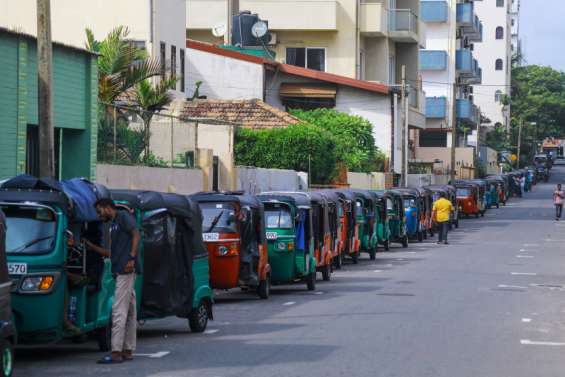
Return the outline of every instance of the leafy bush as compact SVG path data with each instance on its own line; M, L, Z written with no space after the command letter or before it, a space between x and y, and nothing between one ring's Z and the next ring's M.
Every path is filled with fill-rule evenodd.
M372 133L373 127L369 121L361 117L340 112L333 109L328 109L322 108L308 111L302 110L290 110L291 114L310 124L320 127L330 132L334 137L336 141L336 152L338 161L344 162L349 171L358 172L366 172L383 171L385 156L375 145L375 140Z
M318 127L307 124L298 124L283 128L279 128L256 130L241 128L237 130L235 140L235 148L236 164L241 165L269 168L289 169L306 172L308 171L310 157L310 165L311 179L313 183L329 183L335 175L337 159L336 152L336 143L333 136L328 132Z

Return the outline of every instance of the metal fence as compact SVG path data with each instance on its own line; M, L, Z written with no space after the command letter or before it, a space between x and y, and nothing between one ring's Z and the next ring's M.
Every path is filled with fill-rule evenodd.
M161 167L184 167L191 168L195 166L195 159L197 131L196 122L158 113L144 111L140 109L114 105L100 105L99 110L98 139L98 161L104 163L131 165L140 165Z

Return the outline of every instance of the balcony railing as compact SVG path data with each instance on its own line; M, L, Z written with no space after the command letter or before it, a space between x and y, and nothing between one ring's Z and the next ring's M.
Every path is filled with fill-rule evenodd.
M457 99L456 106L456 111L457 119L463 122L468 123L476 123L476 118L477 108L470 99Z
M428 70L439 71L447 69L447 55L446 51L432 50L420 50L420 70Z
M471 69L469 72L461 73L460 76L461 78L463 83L468 84L480 84L482 81L482 70L479 66L478 60L474 59L473 60L473 61Z
M445 119L447 116L447 97L426 97L426 118L435 119Z
M474 21L475 16L474 9L474 5L471 1L471 3L458 3L456 7L456 18L458 26L472 26Z
M447 22L448 18L448 6L447 1L421 1L420 15L423 22L434 23Z
M456 51L456 69L462 73L472 73L473 67L473 57L471 51L467 49L460 49Z
M393 9L389 11L389 31L394 32L407 32L417 34L418 32L418 17L409 9Z

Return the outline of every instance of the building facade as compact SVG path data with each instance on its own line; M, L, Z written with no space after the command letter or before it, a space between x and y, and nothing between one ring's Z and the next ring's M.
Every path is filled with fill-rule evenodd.
M108 0L91 1L87 0L59 0L51 2L52 40L79 48L84 48L86 41L86 28L90 28L93 32L96 39L101 40L111 31L118 26L128 27L130 40L138 46L146 49L151 56L157 57L166 65L166 70L178 77L177 89L174 94L178 97L184 97L186 64L185 60L186 4L185 0L153 0L149 1L129 0L112 1ZM0 12L0 26L36 36L37 21L36 16L36 2L32 0L19 0L17 6L10 0L0 0L0 9L9 10Z
M59 44L53 44L53 112L55 131L55 160L57 177L63 179L78 177L95 178L97 150L98 81L97 56L84 50ZM36 41L34 37L0 28L0 107L0 180L19 174L26 173L38 176L39 171L39 163L37 54Z
M482 125L488 127L501 126L508 127L510 120L510 106L503 104L505 96L511 96L511 79L513 38L514 40L514 49L519 49L518 32L518 22L519 0L494 0L490 1L477 1L475 5L476 11L483 22L484 28L484 34L483 43L476 46L475 51L477 58L483 69L483 85L473 87L476 103L480 106L484 117Z

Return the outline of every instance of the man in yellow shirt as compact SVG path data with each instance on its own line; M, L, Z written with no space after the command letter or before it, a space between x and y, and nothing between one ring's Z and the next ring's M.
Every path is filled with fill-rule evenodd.
M449 227L450 213L455 210L452 204L447 198L444 192L440 192L440 198L434 203L432 213L432 217L437 223L439 228L438 237L438 244L445 243L443 244L448 244L447 237Z

